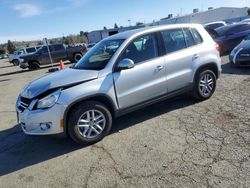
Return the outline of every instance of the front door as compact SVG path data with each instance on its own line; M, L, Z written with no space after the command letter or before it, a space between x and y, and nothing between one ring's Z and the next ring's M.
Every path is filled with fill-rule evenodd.
M135 68L120 71L113 73L114 80L119 108L123 109L129 107L133 106L140 103L145 102L156 97L164 94L167 92L166 81L166 71L164 61L164 57L159 57L157 41L155 32L152 34L148 34L137 38L132 41L123 52L119 59L120 60L127 58L133 60L135 64Z

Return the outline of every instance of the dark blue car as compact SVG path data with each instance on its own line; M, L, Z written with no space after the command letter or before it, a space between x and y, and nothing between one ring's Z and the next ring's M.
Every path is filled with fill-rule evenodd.
M244 38L250 34L250 24L248 23L239 23L237 24L233 24L217 28L217 29L208 31L216 43L220 45L221 53L223 54L227 52L229 52L237 46Z
M239 45L234 48L229 56L230 61L232 66L250 66L250 35L248 35Z

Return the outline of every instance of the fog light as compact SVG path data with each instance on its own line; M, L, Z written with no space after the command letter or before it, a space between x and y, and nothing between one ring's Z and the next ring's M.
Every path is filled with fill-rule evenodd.
M42 131L46 131L51 128L52 123L50 122L46 122L48 123L40 123L40 128Z

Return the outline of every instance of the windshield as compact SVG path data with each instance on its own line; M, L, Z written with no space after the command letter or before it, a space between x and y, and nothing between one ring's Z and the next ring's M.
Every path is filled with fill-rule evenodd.
M124 41L123 39L118 39L120 40L106 40L102 41L96 45L86 54L75 64L73 68L76 69L98 70L100 70L104 69L107 64L114 54Z

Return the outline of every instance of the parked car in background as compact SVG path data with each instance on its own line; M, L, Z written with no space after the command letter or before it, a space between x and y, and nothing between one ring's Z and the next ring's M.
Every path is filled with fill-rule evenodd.
M248 35L240 44L233 49L229 57L230 61L233 66L250 66L250 35Z
M242 19L241 23L250 23L250 18L248 18L243 20Z
M233 24L225 26L220 27L214 30L209 31L210 34L215 41L216 43L220 45L221 53L222 54L226 53L227 52L231 52L231 50L235 48L244 38L250 34L250 24L248 23L236 23L238 24Z
M79 61L72 67L43 77L34 81L25 87L18 98L16 105L19 121L24 133L31 135L46 135L66 132L76 142L82 144L88 144L96 142L100 140L110 132L114 118L177 95L191 91L195 97L201 100L207 100L212 96L215 90L217 80L221 72L221 61L216 43L213 40L201 25L195 24L173 24L175 25L160 26L149 28L143 28L129 31L117 34L103 40L97 44Z
M226 22L222 21L218 21L216 22L212 22L205 24L204 23L204 28L207 30L213 29L213 30L223 26L227 25Z
M39 69L41 64L42 65L46 65L51 63L49 54L48 49L48 47L51 54L51 56L53 63L58 62L61 60L66 61L64 60L69 60L72 62L78 62L87 51L86 47L81 45L72 47L66 47L62 44L52 44L47 47L48 46L43 46L40 48L34 53L20 56L20 67L24 69L28 68L32 70Z
M39 48L40 47L31 47L27 48L23 48L16 51L12 54L9 54L9 62L13 64L15 66L19 65L20 63L20 56L26 54L28 54L36 52Z

